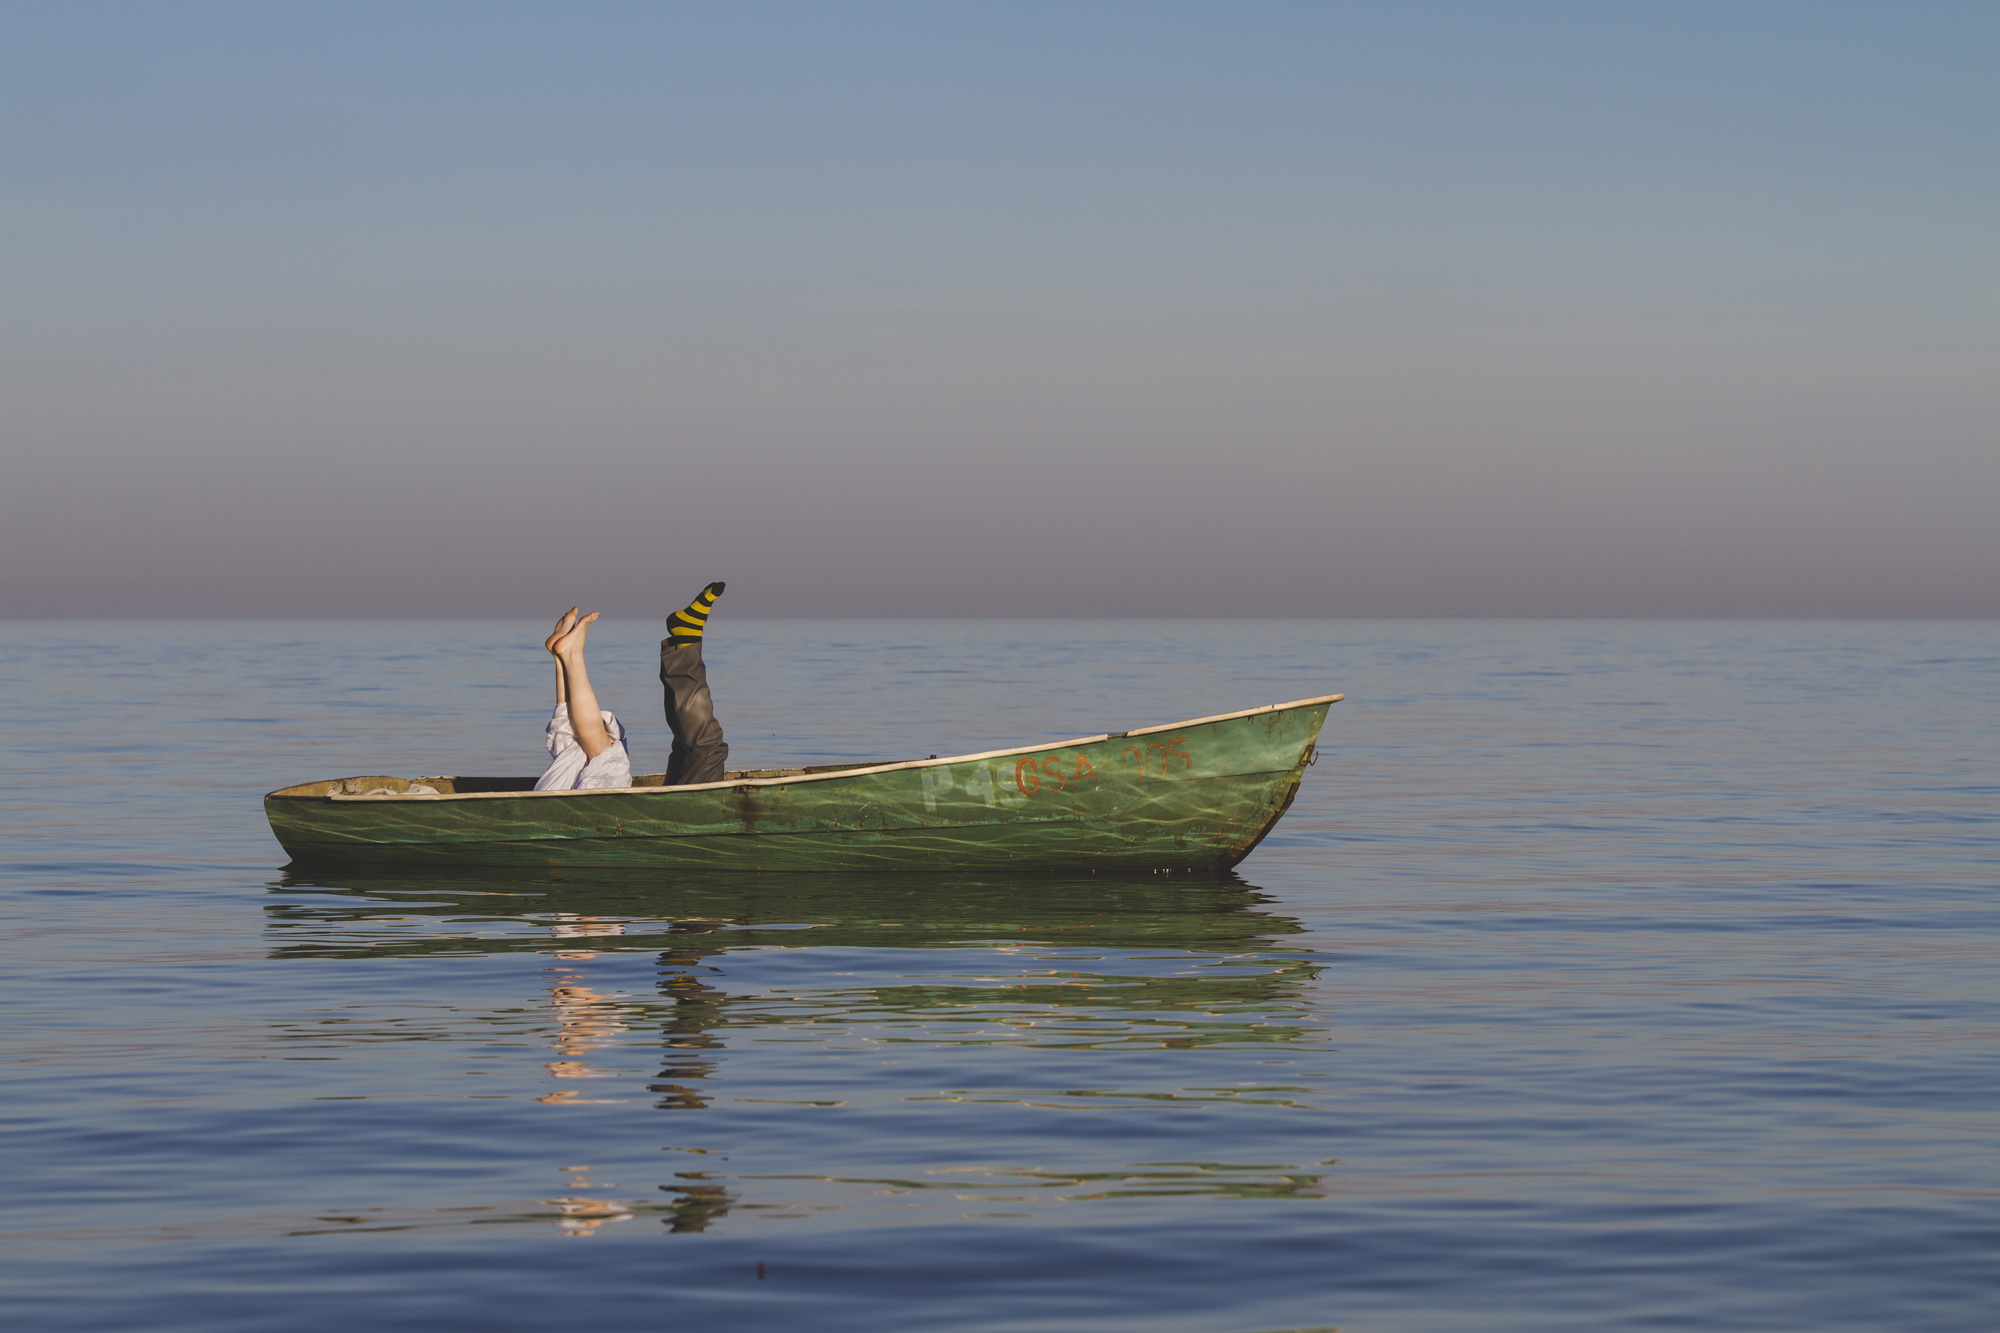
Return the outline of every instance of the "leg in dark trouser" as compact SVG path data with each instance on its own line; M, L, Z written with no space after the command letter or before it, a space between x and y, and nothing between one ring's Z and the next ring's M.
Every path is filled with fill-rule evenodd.
M664 712L674 738L664 785L689 785L723 780L728 750L720 725L715 719L703 661L701 641L677 641L670 638L661 642L660 678L664 688Z

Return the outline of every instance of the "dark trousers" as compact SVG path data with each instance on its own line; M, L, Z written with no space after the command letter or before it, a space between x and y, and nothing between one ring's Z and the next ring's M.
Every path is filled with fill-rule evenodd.
M715 719L700 642L680 642L668 638L661 643L660 678L664 688L664 712L674 740L664 778L664 785L689 785L723 780L728 751L720 724Z

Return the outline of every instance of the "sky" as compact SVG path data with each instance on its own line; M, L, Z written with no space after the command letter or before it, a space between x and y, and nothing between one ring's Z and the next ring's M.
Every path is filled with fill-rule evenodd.
M532 616L579 602L614 614L661 615L719 577L739 615L2000 615L2000 5L1980 3L1424 3L423 3L0 3L0 616Z

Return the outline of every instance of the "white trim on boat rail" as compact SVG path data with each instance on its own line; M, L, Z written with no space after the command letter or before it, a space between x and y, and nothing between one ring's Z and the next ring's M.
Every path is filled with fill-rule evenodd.
M533 791L397 794L330 793L323 797L301 797L289 799L325 799L344 802L417 801L445 801L536 798L577 798L656 793L682 793L786 785L1004 758L1022 754L1074 748L1129 736L1142 736L1258 715L1342 701L1345 695L1335 693L1142 728L998 750L840 769L830 772L757 779L741 778L710 783L656 787L624 787ZM266 795L276 798L289 789L279 789Z
M1261 706L1168 724L1129 730L1121 735L1138 735L1151 734L1183 727L1224 721L1271 712L1282 711L1324 703L1338 702L1344 699L1344 694L1330 694L1270 705ZM1027 749L1044 749L1056 747L1036 746ZM1108 735L1094 739L1109 739Z

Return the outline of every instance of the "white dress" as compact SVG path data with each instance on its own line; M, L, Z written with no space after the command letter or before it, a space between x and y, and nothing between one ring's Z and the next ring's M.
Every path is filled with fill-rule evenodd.
M607 710L600 713L613 744L593 759L587 757L573 730L566 703L558 703L547 726L546 741L552 762L536 783L534 790L567 790L591 788L619 788L632 786L629 752L626 745L626 732L614 714Z

